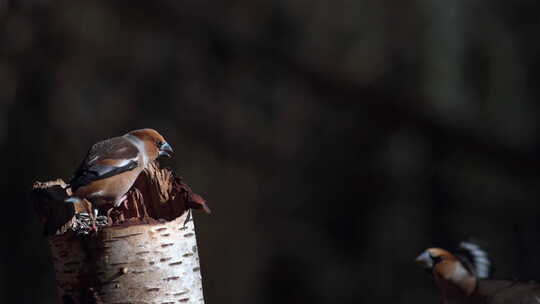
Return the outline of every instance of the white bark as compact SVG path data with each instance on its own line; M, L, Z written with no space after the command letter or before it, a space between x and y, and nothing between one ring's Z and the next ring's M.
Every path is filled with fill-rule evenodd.
M65 303L109 303L113 304L188 303L204 303L202 290L201 275L193 220L186 221L189 211L176 219L167 223L105 227L100 230L98 235L81 238L69 233L49 238L54 261L60 298Z

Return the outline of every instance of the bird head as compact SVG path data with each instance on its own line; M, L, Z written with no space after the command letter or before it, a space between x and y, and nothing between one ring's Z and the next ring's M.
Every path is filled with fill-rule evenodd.
M458 260L449 252L443 249L439 248L429 248L420 254L415 260L416 264L417 263L430 273L432 273L442 265L451 264Z
M144 144L144 148L149 159L154 160L161 156L171 157L171 153L173 152L172 148L166 141L163 136L153 129L141 129L135 130L127 133L139 139Z
M447 287L448 283L459 288L467 295L471 294L476 285L476 277L469 271L467 269L458 258L451 253L441 248L429 248L420 254L415 261L435 277L438 285L443 289Z

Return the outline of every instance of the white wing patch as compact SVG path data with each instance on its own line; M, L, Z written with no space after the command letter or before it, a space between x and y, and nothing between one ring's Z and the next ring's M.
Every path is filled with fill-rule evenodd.
M130 162L135 161L136 163L137 159L135 156L135 158L127 159L122 160L118 162L115 166L118 167L122 167L128 165Z
M102 190L100 190L96 192L90 194L89 197L98 197L102 195L103 195L104 191Z
M468 242L461 242L460 247L466 250L470 253L473 258L473 262L475 270L475 273L478 278L485 278L489 277L490 267L491 263L485 251L481 249L478 245Z

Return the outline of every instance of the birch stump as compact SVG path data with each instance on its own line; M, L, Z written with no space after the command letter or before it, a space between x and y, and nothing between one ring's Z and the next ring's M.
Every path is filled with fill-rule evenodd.
M80 303L133 304L204 303L200 269L194 224L190 209L203 209L210 213L203 198L195 193L168 169L160 169L157 163L153 163L140 175L133 188L128 193L128 198L119 208L105 207L98 211L105 216L98 217L98 233L88 233L88 223L94 213L91 205L87 200L80 204L67 204L62 201L71 193L62 180L35 183L32 191L35 209L43 221L51 249L60 300L64 304Z

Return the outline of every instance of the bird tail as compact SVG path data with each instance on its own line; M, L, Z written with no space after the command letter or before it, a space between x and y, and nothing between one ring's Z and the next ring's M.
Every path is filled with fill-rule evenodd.
M469 242L461 242L459 246L461 250L465 252L469 257L471 261L472 267L475 274L478 278L485 278L489 277L490 270L491 266L491 262L486 252L482 249L476 244Z

